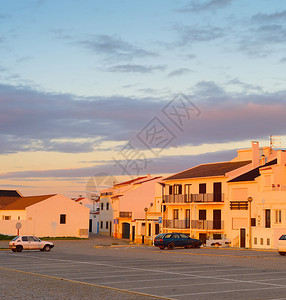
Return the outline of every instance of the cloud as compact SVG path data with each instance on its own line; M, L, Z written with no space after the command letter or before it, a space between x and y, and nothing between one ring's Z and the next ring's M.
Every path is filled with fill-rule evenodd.
M286 57L284 57L280 59L281 64L282 63L286 63Z
M279 51L279 47L281 47L281 51L283 51L283 47L285 43L286 39L286 28L281 25L275 24L270 24L251 28L247 28L246 34L243 34L239 41L239 45L238 50L250 56L255 57L259 56L260 57L264 57L274 52Z
M134 73L141 73L145 74L146 73L151 73L158 70L161 71L165 70L166 67L162 65L153 66L147 65L148 66L142 65L127 64L125 65L118 65L107 68L105 71L112 72Z
M269 14L259 13L253 16L252 16L251 20L255 22L262 23L267 23L276 22L274 23L280 22L280 21L284 23L285 22L286 14L286 10L283 11L279 12L278 12L271 14Z
M211 10L211 11L225 8L233 2L233 0L210 0L202 2L203 1L198 1L192 0L189 4L182 8L176 11L184 13L185 12L196 12L207 11Z
M187 96L202 112L199 117L192 115L190 119L183 119L184 123L182 132L163 114L162 110L173 98L170 94L168 99L163 99L159 96L137 98L116 96L108 97L84 97L80 98L67 94L55 94L37 91L23 87L16 87L0 84L1 93L0 98L0 153L14 153L18 151L50 151L74 153L90 152L96 149L104 151L118 148L123 142L136 140L136 135L155 117L159 118L174 134L175 138L170 146L199 145L206 143L231 142L249 139L264 139L271 134L284 135L286 124L285 118L286 112L285 102L286 98L286 89L275 93L265 93L261 90L249 86L248 95L227 93L223 87L214 82L201 81L197 83ZM136 147L148 149L137 141ZM243 84L236 78L235 84ZM179 107L181 114L185 112Z
M95 35L87 39L78 41L76 44L84 47L96 54L99 55L105 56L106 58L113 59L131 60L135 58L142 57L153 57L158 55L153 52L148 51L144 49L127 42L116 36L104 35Z
M207 42L219 39L224 37L225 33L223 29L219 27L206 26L202 27L184 26L176 26L175 29L177 31L179 35L179 39L177 43L178 46L185 46L191 44L202 42Z
M175 70L169 73L168 76L169 77L181 77L181 76L189 74L193 72L193 71L187 68L181 68L176 70Z

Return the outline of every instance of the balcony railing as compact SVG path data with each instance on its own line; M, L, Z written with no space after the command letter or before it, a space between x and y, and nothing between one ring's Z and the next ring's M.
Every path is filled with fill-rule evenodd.
M203 194L189 194L169 195L164 195L163 198L164 202L167 203L182 203L201 202L223 202L224 200L224 194L222 193L220 194L207 193Z
M190 228L190 220L188 219L180 220L174 219L172 220L163 220L163 227L166 228L171 228L182 229L186 229Z
M166 203L190 203L191 201L191 195L184 194L180 194L178 195L164 195L163 199L165 202Z
M212 221L206 220L192 220L191 223L191 228L195 229L212 230L219 230L224 229L224 222L219 220L215 221L217 220Z
M132 218L132 212L119 212L119 217L124 218Z

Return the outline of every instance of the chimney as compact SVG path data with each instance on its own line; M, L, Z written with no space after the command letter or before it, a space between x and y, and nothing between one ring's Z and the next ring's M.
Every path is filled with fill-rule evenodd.
M255 168L259 166L259 159L260 155L259 150L259 142L255 141L252 141L252 167Z
M278 150L277 153L277 163L278 165L282 165L286 163L286 152L282 150Z
M266 159L264 154L262 154L260 160L260 166L261 166L265 165Z

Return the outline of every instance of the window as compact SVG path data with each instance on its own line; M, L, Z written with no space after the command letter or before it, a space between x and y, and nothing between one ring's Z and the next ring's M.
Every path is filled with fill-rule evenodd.
M106 203L106 210L109 210L109 203Z
M251 226L254 227L256 226L256 218L251 218Z
M60 224L66 224L66 214L61 214L60 217Z
M171 184L169 187L169 195L172 195L173 190Z
M179 219L179 209L174 209L173 213L174 215L173 219Z
M199 220L206 220L206 210L199 210Z
M180 234L181 238L185 239L189 239L189 236L186 234L182 233Z
M199 194L205 194L206 192L206 183L203 183L199 184Z
M266 209L265 212L265 227L267 228L271 228L271 211L270 209Z
M28 241L28 237L27 236L23 236L22 239L22 241L26 241L27 242Z
M5 220L11 220L11 216L2 216L2 219Z
M281 217L282 219L281 215L282 216L281 214L281 210L275 210L275 222L276 224L280 224L281 222Z
M174 194L177 195L182 194L182 185L174 185Z
M102 230L103 226L103 221L101 221L100 223L100 227Z
M257 244L257 237L255 237L254 240L254 244Z
M270 243L270 238L267 238L267 244L269 247Z
M159 224L157 222L155 225L155 233L156 235L159 234L160 230Z
M104 205L105 204L101 203L101 210L103 210Z
M260 238L260 245L263 245L263 238Z
M108 229L108 221L106 221L106 229Z

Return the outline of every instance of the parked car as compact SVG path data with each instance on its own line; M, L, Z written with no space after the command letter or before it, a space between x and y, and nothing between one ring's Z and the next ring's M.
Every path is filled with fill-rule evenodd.
M280 255L286 255L286 235L282 235L279 239L277 245L277 250Z
M197 239L190 238L187 234L183 233L164 233L157 235L154 240L154 245L162 250L166 247L169 249L174 249L174 247L196 248L198 248L202 245L202 241L201 241Z
M34 236L16 236L9 244L9 248L14 252L20 252L23 250L32 250L51 251L49 250L55 246L52 242L44 241L40 240L38 237Z

